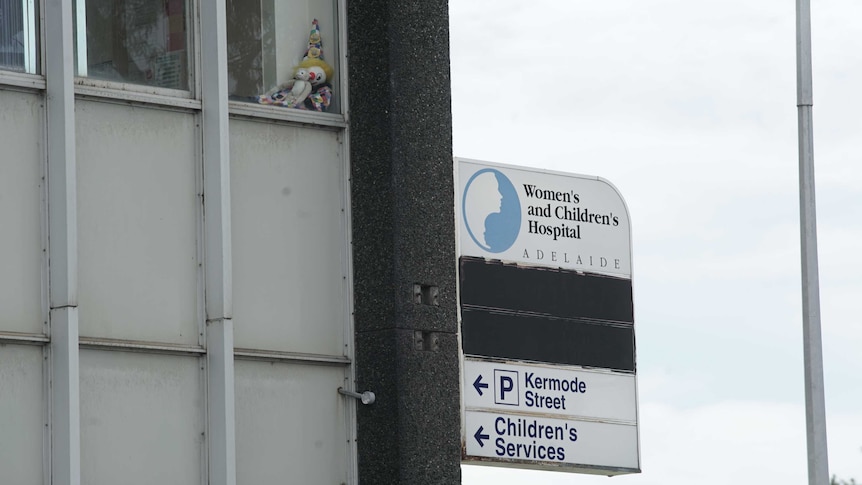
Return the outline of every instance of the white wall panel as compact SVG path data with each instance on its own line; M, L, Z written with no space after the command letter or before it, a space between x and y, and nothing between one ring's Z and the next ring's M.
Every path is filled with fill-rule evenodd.
M309 485L333 485L347 482L347 431L345 423L345 398L336 392L343 383L344 368L333 367L248 361L238 360L235 367L236 387L237 484L264 484L285 483Z
M42 277L42 192L41 179L43 171L43 109L41 96L0 90L0 331L43 333L41 305Z
M289 126L230 120L233 267L235 342L237 347L338 355L344 354L344 330L346 323L345 262L344 175L339 138L334 132Z
M158 484L201 485L201 477L205 410L199 358L158 354L92 350L82 350L80 355L81 437L81 482L90 485L145 485Z
M103 103L78 101L76 106L77 128L80 335L87 337L103 337L194 344L198 342L196 236L199 213L196 195L196 136L195 118L192 114Z
M7 344L0 344L0 482L9 484L34 485L42 485L43 413L43 395L42 348L38 346L23 346Z

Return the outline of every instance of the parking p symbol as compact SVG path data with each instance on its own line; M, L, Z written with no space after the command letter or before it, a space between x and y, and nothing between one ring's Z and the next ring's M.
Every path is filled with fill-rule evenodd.
M505 400L505 394L512 391L514 387L514 384L512 378L508 376L500 376L500 396L501 400Z
M495 369L495 403L499 404L512 405L517 406L519 402L518 372L498 369Z

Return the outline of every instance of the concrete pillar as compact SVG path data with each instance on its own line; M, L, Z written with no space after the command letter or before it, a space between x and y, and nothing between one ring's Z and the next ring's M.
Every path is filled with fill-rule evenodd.
M375 0L348 2L348 30L350 113L350 135L357 390L374 390L378 401L358 409L358 461L361 484L460 484L460 411L456 295L451 106L449 55L448 2L440 0Z

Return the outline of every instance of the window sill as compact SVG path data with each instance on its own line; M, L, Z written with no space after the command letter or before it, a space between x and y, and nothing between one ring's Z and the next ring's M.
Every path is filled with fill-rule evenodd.
M344 115L332 113L325 113L280 107L269 106L243 102L239 101L229 101L229 114L234 117L257 118L298 123L309 125L322 126L337 128L347 128L347 122Z
M75 93L77 97L108 100L118 102L160 106L167 108L194 111L201 111L201 100L192 99L190 92L162 88L107 82L83 78L75 78Z
M39 75L22 73L11 71L6 71L0 70L0 86L7 86L27 89L28 90L40 90L44 91L46 88L46 82L43 76Z

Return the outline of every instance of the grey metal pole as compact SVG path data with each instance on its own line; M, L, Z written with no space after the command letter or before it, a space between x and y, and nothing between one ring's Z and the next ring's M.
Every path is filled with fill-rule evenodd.
M813 133L812 110L813 104L810 11L810 0L796 0L797 38L797 86L800 204L801 257L802 269L803 329L808 470L808 485L828 485L829 481L821 332L816 226L815 188L813 158Z

